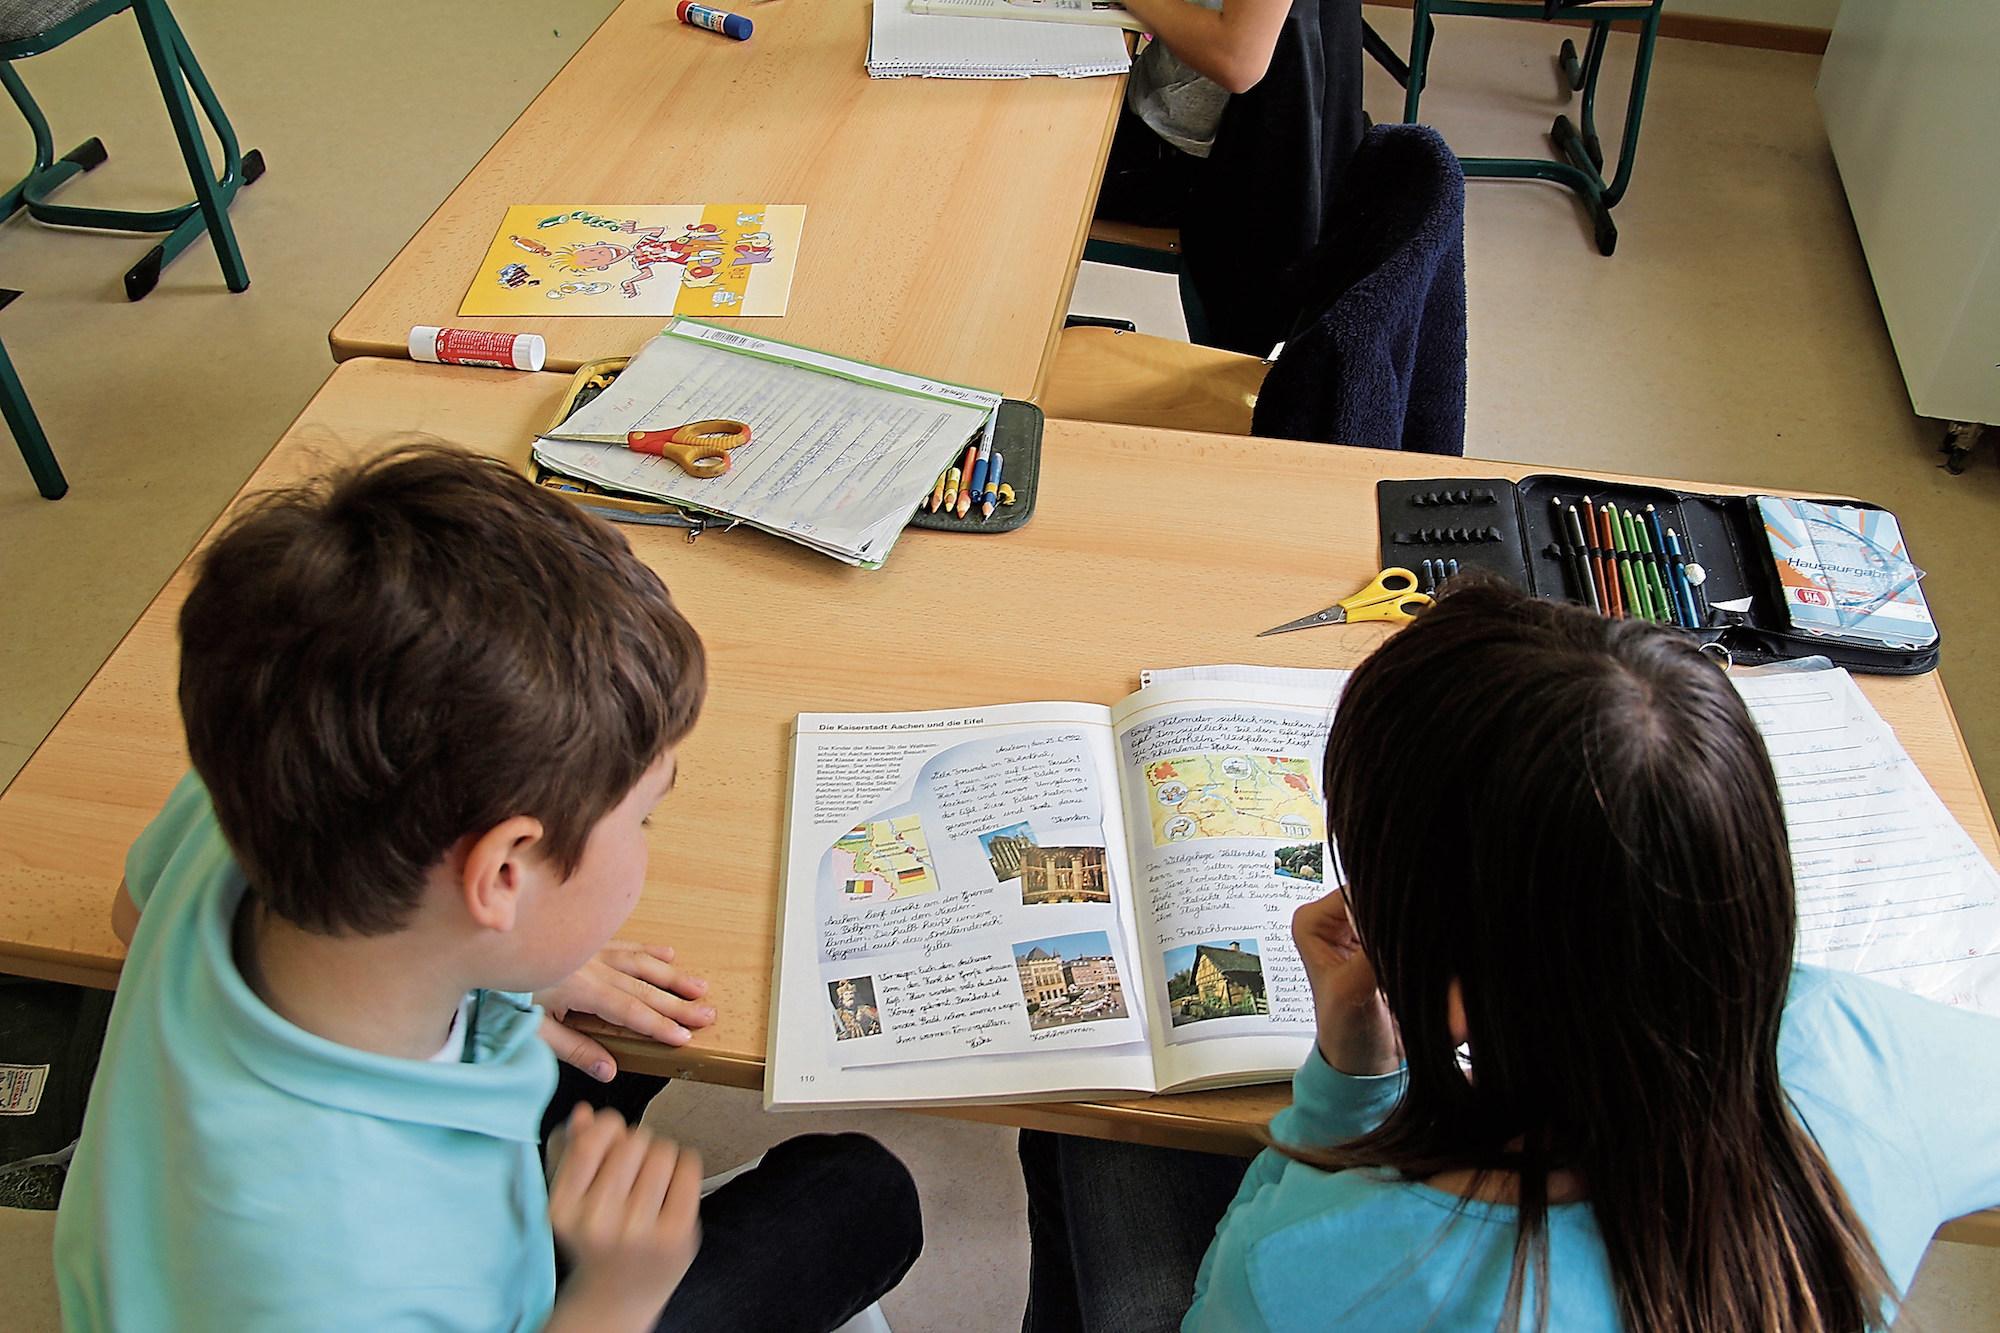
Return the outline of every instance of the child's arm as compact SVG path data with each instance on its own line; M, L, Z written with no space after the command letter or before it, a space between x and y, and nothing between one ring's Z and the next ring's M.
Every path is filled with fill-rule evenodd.
M1187 0L1122 0L1127 10L1140 20L1179 59L1232 94L1250 91L1266 74L1281 28L1293 0L1226 0L1223 10L1209 10Z
M614 1333L617 1329L650 1330L696 1256L700 1241L699 1207L702 1176L699 1157L636 1126L628 1128L615 1112L597 1112L579 1103L568 1122L567 1146L549 1193L550 1226L572 1265L543 1333Z
M713 1024L717 1015L713 1006L703 1001L708 983L672 965L675 955L672 947L635 945L614 939L588 963L558 985L534 994L534 1000L547 1011L541 1034L562 1060L606 1082L616 1074L615 1060L603 1045L563 1023L576 1012L592 1014L667 1045L678 1046L692 1040L692 1030Z

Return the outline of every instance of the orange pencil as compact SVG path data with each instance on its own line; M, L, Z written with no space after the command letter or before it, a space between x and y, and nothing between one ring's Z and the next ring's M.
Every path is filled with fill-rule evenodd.
M962 464L962 474L959 479L959 488L955 511L960 520L968 517L973 501L971 479L978 451L976 445L968 445Z
M943 503L948 477L953 469L948 469L940 474L927 503L928 512L936 513Z

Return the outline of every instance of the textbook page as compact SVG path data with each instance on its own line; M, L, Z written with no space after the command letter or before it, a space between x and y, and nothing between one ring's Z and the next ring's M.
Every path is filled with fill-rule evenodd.
M1001 1101L1154 1090L1154 1074L1145 1032L1148 1003L1134 982L1138 957L1109 711L1089 704L1044 703L932 712L853 715L801 714L795 723L786 862L772 1013L767 1105L848 1105L937 1101Z
M1762 675L1730 674L1766 740L1781 789L1791 842L1798 904L1798 959L1846 970L1946 1003L2000 1015L2000 878L1923 777L1894 734L1845 670L1826 670Z
M1153 1016L1151 1038L1162 1090L1287 1079L1306 1056L1316 1033L1310 987L1291 937L1291 917L1297 907L1326 893L1326 832L1320 768L1335 695L1322 685L1295 687L1196 679L1153 684L1113 708L1132 866L1144 996Z

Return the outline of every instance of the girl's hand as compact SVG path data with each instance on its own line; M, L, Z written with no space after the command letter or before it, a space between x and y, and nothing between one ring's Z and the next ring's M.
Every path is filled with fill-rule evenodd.
M1338 889L1299 908L1293 917L1293 934L1314 995L1320 1053L1335 1070L1354 1076L1371 1076L1395 1072L1403 1061L1398 1033L1377 985L1375 975L1350 919L1343 890Z

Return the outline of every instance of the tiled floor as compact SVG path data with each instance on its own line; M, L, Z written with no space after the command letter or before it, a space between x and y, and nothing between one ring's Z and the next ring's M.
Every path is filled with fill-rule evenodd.
M329 370L324 330L607 10L611 0L359 0L312 6L181 0L182 22L249 144L265 148L271 174L241 197L235 214L255 284L240 297L223 294L211 257L191 250L144 304L127 306L116 280L145 242L47 231L18 220L0 229L0 284L28 290L0 325L75 488L59 505L37 500L20 467L0 453L0 781L12 775L194 540ZM1658 56L1641 157L1615 260L1598 258L1576 205L1553 186L1477 181L1470 187L1471 455L1856 493L1900 512L1946 637L1945 673L1975 760L1990 784L2000 777L2000 590L1981 571L2000 486L1991 457L1957 479L1934 468L1935 426L1911 416L1812 100L1811 58L1667 41ZM649 1118L701 1147L716 1170L787 1134L834 1124L873 1131L910 1161L925 1195L929 1249L887 1310L900 1331L1015 1327L1026 1282L1022 1200L1007 1131L923 1115L765 1116L746 1092L676 1084ZM69 188L73 199L164 205L182 194L178 162L127 18L22 67L55 118L61 149L93 132L106 137L112 162ZM1473 20L1442 24L1425 112L1462 151L1539 153L1558 101L1549 30ZM2000 1251L1937 1244L1917 1284L1912 1324L1933 1332L2000 1327ZM53 1325L46 1215L0 1215L0 1273L8 1273L9 1327ZM1090 267L1078 283L1077 310L1130 316L1151 332L1180 333L1171 281ZM1401 96L1371 69L1370 107L1392 118ZM1374 24L1400 45L1408 15L1371 8ZM1615 45L1605 86L1618 88L1630 55ZM0 143L23 156L24 133Z

